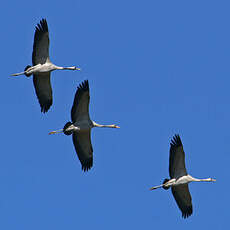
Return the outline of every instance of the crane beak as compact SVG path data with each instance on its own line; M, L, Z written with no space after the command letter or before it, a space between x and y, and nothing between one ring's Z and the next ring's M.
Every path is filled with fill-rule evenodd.
M48 135L61 133L65 130L61 129L60 130L52 131L48 133Z
M67 69L74 70L79 70L80 71L82 69L75 67L77 66L72 66L74 67L66 67ZM64 68L65 70L65 67Z
M212 178L211 177L211 181L215 182L217 180Z
M115 125L114 128L121 128L119 126Z

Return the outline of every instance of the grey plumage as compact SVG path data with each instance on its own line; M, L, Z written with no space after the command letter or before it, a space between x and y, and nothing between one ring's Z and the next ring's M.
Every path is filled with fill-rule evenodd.
M185 165L185 154L184 152L182 143L179 135L175 135L171 141L170 145L170 149L169 166L169 174L171 179L180 177L184 175L187 175L187 171Z
M89 130L82 132L74 132L72 136L73 142L79 159L82 165L82 170L84 171L88 171L93 165L93 150L91 142L91 131L89 128ZM88 80L85 80L84 82L77 87L77 90L74 99L73 105L71 111L71 118L73 123L77 122L80 120L85 119L90 120L89 113L89 100L90 102L89 85Z
M49 36L48 25L46 19L42 19L39 24L37 24L35 31L33 47L32 58L32 63L34 66L38 64L42 64L46 63L47 59L49 59Z
M185 165L185 154L183 148L182 142L179 135L175 135L171 141L170 146L169 168L170 179L171 178L179 178L185 175L187 175L187 171ZM188 184L182 184L177 186L171 187L171 190L176 202L182 213L182 217L185 218L189 217L192 213L193 212L192 203L192 199L189 191Z
M46 20L42 19L39 24L37 24L35 32L34 39L32 58L32 62L34 66L38 64L45 64L48 60L49 62L49 38L48 25ZM45 113L46 112L48 111L51 106L53 102L52 95L52 89L50 79L50 72L46 72L42 73L38 73L33 75L33 81L36 94L41 108L41 112Z
M171 187L171 190L177 204L182 213L182 217L185 218L190 217L188 216L192 215L193 210L192 203L192 199L189 191L188 184L182 184L177 186Z

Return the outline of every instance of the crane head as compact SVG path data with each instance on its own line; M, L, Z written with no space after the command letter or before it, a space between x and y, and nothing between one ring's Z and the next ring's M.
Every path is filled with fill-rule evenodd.
M76 67L75 65L73 69L74 70L81 70L81 69Z
M115 128L120 128L120 127L114 124L110 127Z

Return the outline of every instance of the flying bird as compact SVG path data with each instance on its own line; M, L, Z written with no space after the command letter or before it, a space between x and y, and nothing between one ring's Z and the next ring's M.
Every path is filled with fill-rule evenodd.
M185 165L185 154L183 148L182 142L179 135L175 135L171 141L170 146L169 169L170 179L165 179L161 185L150 188L150 190L154 190L162 187L166 190L170 188L178 206L182 213L182 218L186 218L192 215L193 210L192 203L192 199L189 191L188 184L189 183L194 181L195 182L213 182L217 180L211 178L203 179L199 179L195 178L188 174Z
M28 65L23 72L10 75L13 76L25 75L29 78L33 73L33 81L37 97L41 108L41 112L46 113L52 105L52 91L50 79L50 75L51 71L56 70L81 70L75 66L69 67L62 67L54 65L50 60L49 53L49 36L48 25L46 19L42 19L39 25L38 23L35 30L34 41L33 46L32 61L33 66Z
M75 147L76 152L81 163L83 171L87 171L92 167L93 163L93 150L91 142L91 129L95 127L121 128L118 126L113 124L111 125L104 125L98 124L94 121L90 119L89 112L89 102L90 98L89 89L89 85L88 80L83 81L77 88L73 104L71 111L71 118L72 122L67 122L64 127L64 128L59 130L50 132L49 134L54 134L64 132L65 135L72 135L72 139Z

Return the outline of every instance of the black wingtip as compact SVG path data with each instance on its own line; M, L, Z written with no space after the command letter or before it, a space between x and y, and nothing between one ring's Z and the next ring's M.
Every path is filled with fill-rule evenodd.
M78 90L85 91L89 91L89 84L88 80L83 81L78 87L77 86Z
M93 158L89 158L91 159L86 160L83 162L82 163L82 169L85 173L86 172L92 168L93 164Z
M182 218L186 219L187 218L192 215L193 211L193 210L192 206L189 206L185 212L182 212Z
M39 101L41 109L41 112L44 113L48 112L48 111L50 108L52 104L52 100L48 100L44 105L44 103Z
M44 19L39 20L41 21L36 25L36 32L39 33L44 32L48 32L48 25L46 19L42 18Z
M182 146L182 142L180 138L179 134L175 134L172 139L170 144L172 148L173 147L177 147Z
M43 17L40 21L40 24L45 23L47 23L46 19L44 18Z

